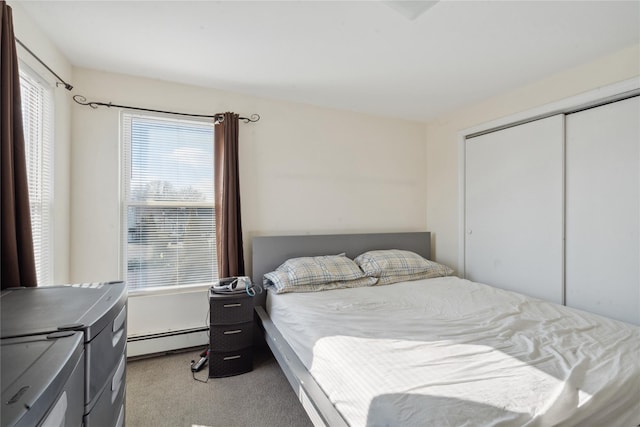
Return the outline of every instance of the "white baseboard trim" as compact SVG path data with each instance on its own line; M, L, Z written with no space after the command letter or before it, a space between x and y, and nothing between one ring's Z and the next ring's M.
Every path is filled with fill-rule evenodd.
M203 348L207 346L209 341L208 330L195 330L193 331L178 331L172 334L159 334L144 336L137 336L128 338L127 347L127 358L133 357L167 352L186 348L202 346Z

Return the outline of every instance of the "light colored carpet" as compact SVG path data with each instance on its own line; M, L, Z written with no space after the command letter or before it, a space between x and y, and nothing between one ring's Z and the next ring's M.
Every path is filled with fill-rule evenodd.
M312 425L291 387L268 348L260 347L254 350L254 371L228 378L210 379L206 384L193 380L190 368L190 360L199 360L199 350L159 356L127 362L126 423L128 427L148 426L187 427L203 426L212 427L306 427ZM209 369L205 367L195 376L205 381Z

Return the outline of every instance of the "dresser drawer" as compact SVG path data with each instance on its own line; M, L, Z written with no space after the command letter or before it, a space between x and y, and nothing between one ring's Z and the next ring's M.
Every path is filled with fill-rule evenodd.
M210 350L218 352L222 352L241 349L252 345L253 337L253 321L230 325L210 325Z
M250 347L241 350L225 352L217 352L213 351L209 353L209 378L218 378L236 375L248 372L252 370L252 348Z
M210 297L210 324L215 325L232 324L253 321L253 300L250 296L230 297L227 296L223 297Z

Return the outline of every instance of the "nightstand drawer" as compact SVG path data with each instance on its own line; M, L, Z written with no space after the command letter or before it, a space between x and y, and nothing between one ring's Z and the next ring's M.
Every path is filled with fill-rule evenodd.
M210 348L214 351L219 352L223 352L241 349L252 345L253 337L253 322L251 322L229 325L210 325Z
M236 375L248 372L252 370L252 348L250 347L242 350L217 353L219 352L210 352L209 357L209 377L214 378L224 377Z
M253 298L246 296L242 296L238 297L210 298L210 323L213 325L232 324L253 321Z

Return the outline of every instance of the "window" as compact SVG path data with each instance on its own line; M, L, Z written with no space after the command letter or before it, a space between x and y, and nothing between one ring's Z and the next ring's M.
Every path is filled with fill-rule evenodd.
M162 116L139 115L124 113L122 119L123 146L123 234L122 238L123 268L129 289L204 284L209 284L217 279L217 264L215 234L213 138L214 127L213 123L191 120L179 120Z
M51 87L37 76L33 71L21 65L20 70L20 79L23 123L25 143L25 154L27 166L29 199L37 279L39 285L53 285L52 234L53 171L53 121L52 92Z

